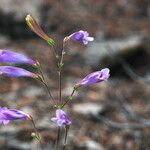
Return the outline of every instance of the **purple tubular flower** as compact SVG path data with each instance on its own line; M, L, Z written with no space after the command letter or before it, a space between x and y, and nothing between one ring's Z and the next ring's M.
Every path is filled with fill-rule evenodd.
M58 126L69 125L71 124L71 122L68 116L63 110L59 109L57 109L56 112L56 117L51 118L51 122L52 121L58 125Z
M72 40L77 41L83 42L85 45L88 44L89 41L93 41L95 39L93 37L89 37L89 33L87 31L83 31L81 30L77 32L76 32L69 36Z
M1 50L0 48L0 62L5 62L20 63L27 63L32 65L36 63L37 62L27 57L26 55L15 52L8 50Z
M110 74L109 75L110 70L107 68L103 69L101 71L97 71L92 73L88 75L74 86L77 87L84 85L88 85L97 83L107 80L109 78Z
M30 77L34 78L38 76L37 75L26 70L18 67L10 66L0 66L0 75L8 76L15 77L19 77L23 76Z
M27 114L21 111L14 109L9 109L6 107L0 107L0 124L1 124L5 125L9 123L9 121L20 119L26 119L31 117Z

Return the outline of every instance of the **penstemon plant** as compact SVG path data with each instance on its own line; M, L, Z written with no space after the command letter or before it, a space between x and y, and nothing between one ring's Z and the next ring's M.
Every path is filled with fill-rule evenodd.
M0 62L21 63L25 63L30 65L36 68L36 72L34 73L22 68L11 66L0 66L0 75L2 75L12 77L28 77L33 78L43 83L43 84L46 88L51 100L50 104L56 112L56 116L51 116L51 122L58 126L57 139L55 145L55 150L58 150L59 146L61 131L63 129L65 129L64 141L63 146L63 150L66 150L67 146L67 138L69 129L72 123L71 119L70 118L66 112L65 113L64 108L73 98L73 96L76 90L83 86L87 86L93 84L94 84L105 81L109 78L110 74L108 73L110 72L108 68L105 68L99 71L94 72L88 75L74 85L73 88L71 95L65 100L62 99L62 73L64 66L64 57L66 53L65 49L66 47L67 42L71 40L74 41L81 42L85 45L94 40L94 38L89 36L89 34L87 31L83 31L81 30L70 35L64 38L63 43L63 47L60 55L57 53L54 47L55 43L53 39L46 34L31 15L27 15L26 18L26 22L30 29L39 36L46 41L53 50L54 55L57 63L57 67L59 78L59 102L56 103L55 98L53 97L51 92L42 72L41 63L36 60L34 60L23 54L15 52L8 50L0 50ZM19 110L13 109L9 109L6 107L0 107L0 124L7 125L10 121L20 119L27 119L31 121L35 130L31 135L33 138L39 141L42 150L44 149L44 147L42 143L42 139L35 124L33 117L26 113Z

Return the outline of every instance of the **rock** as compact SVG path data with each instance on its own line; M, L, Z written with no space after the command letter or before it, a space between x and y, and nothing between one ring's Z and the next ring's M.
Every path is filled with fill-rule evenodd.
M41 15L40 8L42 6L41 2L43 1L39 0L27 0L23 1L17 0L11 1L13 0L1 0L0 3L0 33L7 36L12 39L18 39L26 37L31 37L29 36L33 35L33 34L27 26L25 20L25 18L27 14L31 14L37 20L40 25L42 21L41 22L40 15Z
M24 0L26 1L14 0L16 1L9 0L5 1L7 0L1 0L0 4L0 8L1 12L4 12L6 14L13 14L13 15L16 20L24 20L24 19L27 14L31 14L35 17L38 18L39 16L39 12L38 10L41 3L41 1L40 0L36 1L38 0Z
M7 45L10 41L8 37L0 34L0 45L2 46L3 45Z
M142 45L142 41L143 37L142 35L132 35L121 39L115 39L105 40L104 37L101 36L101 38L97 37L98 40L94 42L90 42L92 43L87 48L84 53L84 57L86 58L87 62L87 64L93 66L91 67L99 66L100 63L101 65L103 61L106 62L105 58L106 60L107 58L107 62L109 62L110 58L115 56L119 54L123 55L127 55L131 53L131 52L135 52L139 49L136 49L136 48L141 46ZM108 56L110 55L111 57Z
M24 88L23 95L27 97L33 97L31 98L35 97L36 98L38 96L44 95L44 89L42 87L31 86L27 87L25 90Z
M104 106L101 104L92 103L88 102L89 103L85 103L75 104L73 107L73 111L75 111L77 113L88 116L90 115L94 115L94 116L99 114L100 113L104 111Z
M88 150L104 150L104 148L98 143L92 140L88 140L83 143L87 149Z
M3 99L12 101L15 100L16 100L17 94L17 93L13 91L14 92L10 92L2 94Z
M77 79L73 77L68 77L65 82L65 86L62 91L63 96L70 96L71 92L72 94L73 88L74 86L76 82L75 82ZM74 95L75 97L76 93L75 91Z
M15 127L17 126L11 125L7 125L7 128L6 126L2 126L1 128L0 137L0 142L3 142L0 146L1 149L6 149L6 145L7 147L7 149L23 150L33 150L37 148L32 148L33 147L32 142L32 141L30 138L28 141L24 140L25 136L27 136L21 133L26 133L27 133L27 132L26 128L25 131L23 128L23 130L20 128ZM38 143L36 143L36 145L34 143L34 147L36 146L36 147L40 144ZM20 134L21 134L21 138L23 139L22 141L19 136L20 136ZM4 138L4 142L2 141ZM7 142L7 146L6 144Z
M31 150L31 143L29 142L22 142L14 139L12 140L13 139L9 140L9 142L7 146L9 149L22 150Z
M13 136L17 134L20 130L21 129L17 128L12 125L7 125L7 127L5 126L1 126L1 130L0 134L1 136L6 135Z
M147 10L147 13L150 18L150 5Z
M52 126L55 124L52 124L51 119L50 121L51 117L50 115L44 115L46 116L36 122L38 128L44 128L48 130L48 129L52 129L54 127L56 126Z

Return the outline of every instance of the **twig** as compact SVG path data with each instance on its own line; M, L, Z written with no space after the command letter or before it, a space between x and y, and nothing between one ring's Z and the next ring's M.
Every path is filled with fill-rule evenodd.
M146 121L146 122L150 120L148 120L136 115L132 110L130 106L127 102L124 96L123 96L118 92L114 91L113 93L115 93L116 97L117 102L118 100L119 106L123 111L126 116L129 120L134 120L142 122L145 121ZM111 84L109 84L112 86L115 86ZM112 88L112 90L114 89L116 88Z
M106 124L107 125L113 128L124 129L128 128L133 129L140 129L148 127L149 129L150 125L150 121L138 123L127 123L129 122L125 123L121 123L115 122L101 115L97 116L92 116L94 117L99 120L100 120Z
M124 113L129 120L135 120L136 118L136 116L132 110L131 112L131 109L129 105L125 99L121 94L117 92L116 97L117 102L118 100L119 105L122 109Z

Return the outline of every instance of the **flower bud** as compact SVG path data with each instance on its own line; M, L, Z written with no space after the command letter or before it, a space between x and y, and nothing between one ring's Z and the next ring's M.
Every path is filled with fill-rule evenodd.
M27 15L25 19L28 26L29 26L31 30L39 36L46 41L48 41L46 42L50 45L54 45L55 41L54 43L54 40L47 35L38 24L34 18L30 15Z

